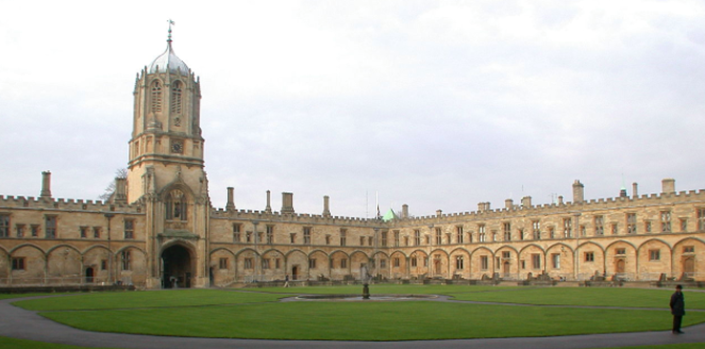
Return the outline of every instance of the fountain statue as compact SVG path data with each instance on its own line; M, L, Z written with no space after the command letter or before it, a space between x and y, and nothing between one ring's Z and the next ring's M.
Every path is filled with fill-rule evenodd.
M363 300L370 300L369 284L371 277L371 275L369 274L367 266L362 266L361 269L361 280L363 283L363 292L362 296Z

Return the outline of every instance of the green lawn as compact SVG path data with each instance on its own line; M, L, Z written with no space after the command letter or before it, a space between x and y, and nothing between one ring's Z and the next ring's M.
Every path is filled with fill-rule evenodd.
M624 310L529 306L487 305L423 301L385 302L304 302L278 303L277 299L295 294L360 294L361 286L324 287L260 288L233 290L177 290L83 294L16 302L21 307L41 311L42 316L76 327L96 331L133 333L178 336L281 339L399 340L571 335L576 334L669 330L671 319L667 303L671 292L667 290L604 288L538 288L470 286L371 285L372 294L444 294L453 296L457 299L532 304L624 306L631 307L654 307L662 310ZM686 297L688 309L702 308L705 303L705 293L687 292ZM689 312L684 319L684 326L705 322L705 313Z

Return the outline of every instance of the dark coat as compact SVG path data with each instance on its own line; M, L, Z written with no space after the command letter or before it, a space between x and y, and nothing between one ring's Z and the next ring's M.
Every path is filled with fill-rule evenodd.
M685 312L684 297L682 292L676 292L671 296L670 305L672 315L677 316L684 316Z

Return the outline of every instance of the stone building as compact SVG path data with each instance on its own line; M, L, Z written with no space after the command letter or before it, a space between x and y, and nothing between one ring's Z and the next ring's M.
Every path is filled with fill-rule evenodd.
M534 206L529 196L517 203L507 199L503 208L492 209L489 203L479 203L476 211L411 218L406 204L398 216L393 213L374 219L332 216L328 197L323 198L322 214L296 214L292 193L282 193L282 208L273 211L269 191L264 210L237 210L233 201L233 188L229 188L226 208L212 208L204 165L204 142L200 127L200 81L174 52L170 33L166 51L141 71L134 84L133 132L129 144L128 177L116 179L115 191L107 202L57 199L51 195L51 173L43 172L40 197L0 196L0 286L54 284L126 283L145 288L226 286L242 282L283 280L287 274L293 280L360 280L363 265L381 278L406 280L431 278L476 280L486 278L521 280L535 276L567 280L585 280L597 276L636 280L655 280L663 277L705 280L701 264L705 257L705 191L676 192L674 179L663 179L661 193L638 196L635 182L630 197L624 189L617 197L585 201L583 183L574 181L572 201Z

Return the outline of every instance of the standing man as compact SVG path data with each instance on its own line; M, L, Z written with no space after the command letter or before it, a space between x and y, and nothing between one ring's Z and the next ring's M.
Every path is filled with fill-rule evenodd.
M672 295L670 300L670 304L671 312L673 316L673 323L672 334L682 334L681 327L682 318L685 314L684 298L681 285L676 285L676 291Z

